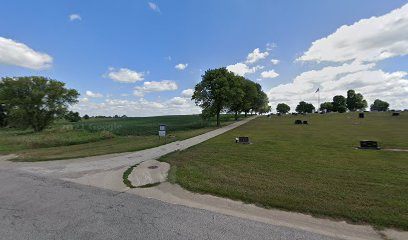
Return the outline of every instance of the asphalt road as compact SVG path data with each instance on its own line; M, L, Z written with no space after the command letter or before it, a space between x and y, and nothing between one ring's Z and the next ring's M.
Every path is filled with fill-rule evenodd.
M144 198L131 194L116 192L78 184L47 177L38 176L12 169L4 170L0 169L0 240L8 240L87 239L110 239L133 239L156 239L267 239L333 239L311 233L284 227L271 225L177 205L170 204L151 199Z

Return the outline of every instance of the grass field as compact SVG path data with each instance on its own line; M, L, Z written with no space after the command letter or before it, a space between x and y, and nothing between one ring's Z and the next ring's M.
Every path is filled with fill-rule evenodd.
M196 115L186 115L182 116L165 116L153 117L131 118L90 119L75 123L70 123L63 121L56 122L53 126L45 131L39 133L35 133L29 130L4 129L0 129L0 154L7 154L14 153L18 155L17 161L34 161L53 160L91 156L140 150L157 146L173 141L189 138L206 132L215 128L215 122L202 120L200 116ZM165 139L158 139L158 128L161 123L168 125L168 134L177 137ZM223 115L222 120L223 125L232 123L232 115Z
M322 115L316 114L305 116L260 117L238 128L191 148L165 156L161 160L170 163L172 167L169 176L170 181L178 183L188 190L211 194L252 203L269 208L276 208L347 220L353 222L368 223L378 227L392 227L408 230L408 152L397 152L382 150L356 150L360 139L377 140L382 148L408 149L408 113L404 112L400 117L391 117L391 113L366 113L366 118L358 119L357 113L339 114L335 113ZM234 143L234 138L239 136L249 136L253 144L245 145ZM295 119L309 120L309 125L293 125Z

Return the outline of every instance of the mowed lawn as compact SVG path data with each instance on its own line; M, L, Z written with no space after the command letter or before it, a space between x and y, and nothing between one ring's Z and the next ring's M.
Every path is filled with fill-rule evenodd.
M392 117L390 113L365 113L366 118L358 119L358 113L332 114L314 114L303 116L260 117L236 129L183 151L170 154L160 160L171 163L170 181L175 182L189 190L226 197L271 208L276 208L347 220L351 222L368 223L378 227L393 227L408 230L408 152L402 152L379 150L356 150L360 140L378 140L381 147L393 149L408 149L408 112L404 112L398 117ZM234 144L234 139L239 136L249 136L253 145ZM310 125L293 125L295 119L308 120Z
M65 159L134 151L155 147L172 141L181 140L205 133L216 128L214 120L203 120L199 115L184 115L182 116L167 116L135 118L114 118L82 120L77 123L69 123L65 121L61 121L56 123L48 129L39 133L34 133L32 130L0 129L0 155L15 153L19 156L13 161L39 161ZM175 137L165 139L163 138L158 139L158 128L161 123L168 125L168 134ZM225 125L234 122L232 115L222 115L222 124Z

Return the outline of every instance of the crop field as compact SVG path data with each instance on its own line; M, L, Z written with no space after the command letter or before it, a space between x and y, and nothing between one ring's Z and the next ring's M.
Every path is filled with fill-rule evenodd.
M183 115L181 116L166 116L131 118L109 118L81 120L80 122L74 123L63 121L56 122L52 127L42 132L36 133L30 130L19 130L8 128L0 129L0 154L9 154L13 153L18 155L17 161L33 161L52 160L83 157L140 150L153 147L167 143L172 141L186 139L206 132L215 128L215 120L204 120L198 115ZM158 132L159 124L168 124L168 129L167 133L176 137L165 139L158 139ZM222 125L232 123L234 118L230 115L222 115Z
M275 208L350 221L358 223L367 223L377 227L392 227L408 230L408 150L408 135L408 111L395 118L388 113L365 113L365 119L358 119L358 113L311 114L306 116L284 116L260 117L231 131L183 151L170 154L159 159L171 163L170 181L177 183L188 190L220 196L255 204L268 208ZM360 140L374 140L379 142L381 150L363 150L357 149ZM239 136L248 136L253 144L235 144L234 139ZM294 125L295 119L307 120L309 125Z

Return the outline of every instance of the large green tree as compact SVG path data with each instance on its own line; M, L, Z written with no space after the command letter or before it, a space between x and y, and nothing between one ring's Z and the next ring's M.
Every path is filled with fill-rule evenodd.
M65 88L65 83L43 77L35 76L29 77L21 77L11 78L7 77L0 80L0 105L5 106L8 111L8 118L9 124L19 127L24 128L32 127L34 131L41 131L47 127L55 118L64 116L69 106L77 102L77 98L79 94L76 90Z
M323 111L328 112L332 112L333 110L333 103L331 102L325 102L320 105L320 110Z
M234 113L235 115L235 120L238 120L238 115L242 110L243 106L242 101L243 103L243 98L245 94L243 90L243 85L246 80L244 77L235 75L230 81L230 86L232 98L229 103L228 106L229 111Z
M346 104L349 111L364 110L366 107L367 109L367 101L365 100L364 99L362 94L360 93L356 93L354 89L353 91L352 89L347 91L347 95Z
M217 120L217 126L220 126L220 113L229 107L235 94L233 91L234 88L231 83L234 81L235 75L227 70L226 68L219 68L217 69L211 69L206 71L202 77L202 81L195 86L195 90L192 98L198 106L202 107L202 115L204 118L208 118L216 116Z
M285 114L289 112L290 110L290 106L286 105L288 104L283 103L279 103L276 108L276 110L278 113Z
M337 112L342 113L346 112L347 108L346 98L344 96L340 95L337 95L333 97L333 111Z
M295 110L297 111L295 112L302 113L312 113L315 109L316 108L312 105L314 104L303 102L305 101L300 101Z
M373 111L387 111L389 107L389 103L381 100L380 99L376 99L372 105L370 106L370 110Z
M246 79L243 84L244 98L243 96L242 103L242 110L245 114L245 117L247 117L247 114L256 106L256 102L258 98L258 89L254 82L251 81Z

